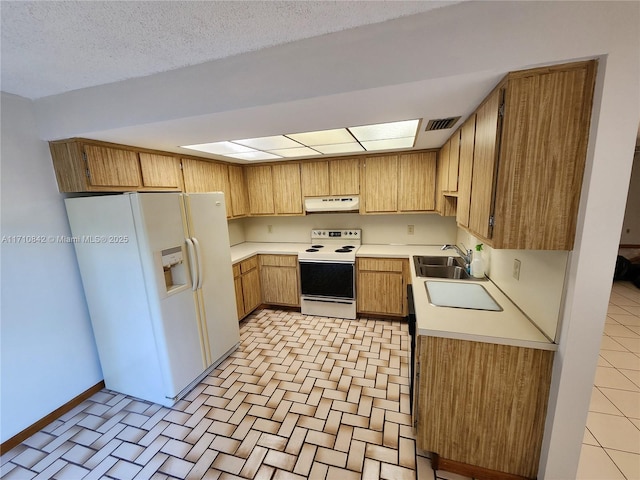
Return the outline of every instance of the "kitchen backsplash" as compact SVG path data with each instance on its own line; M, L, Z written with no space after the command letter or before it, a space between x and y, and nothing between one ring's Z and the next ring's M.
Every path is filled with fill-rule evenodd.
M362 230L362 244L406 244L417 245L454 243L456 236L456 225L454 217L441 217L435 214L393 215L364 215L343 213L341 214L315 214L303 216L277 217L256 217L229 221L230 239L232 245L243 242L283 242L306 243L310 242L310 233L313 228L332 229L358 228ZM408 233L413 227L413 234Z
M483 256L486 272L493 282L521 308L549 338L555 339L558 329L558 324L562 302L565 276L570 252L564 251L518 250L509 250L493 249L484 244L483 249ZM482 242L464 230L458 228L457 244L462 247L475 250L475 245ZM519 279L514 278L514 260L520 260Z

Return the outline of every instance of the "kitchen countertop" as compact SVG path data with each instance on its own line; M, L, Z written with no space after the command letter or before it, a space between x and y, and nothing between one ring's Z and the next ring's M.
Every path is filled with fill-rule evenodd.
M434 336L517 346L548 350L557 350L557 345L546 338L521 310L490 280L474 282L481 284L503 309L499 312L435 306L430 304L424 283L427 279L416 276L412 260L410 266L414 297L418 335ZM411 260L413 255L440 255L444 256L455 255L453 250L441 251L441 245L362 245L357 252L357 257L403 258ZM235 263L256 254L287 254L296 255L308 247L308 243L260 243L246 242L231 247L232 262ZM428 281L439 281L469 283L469 280L434 279L430 277Z

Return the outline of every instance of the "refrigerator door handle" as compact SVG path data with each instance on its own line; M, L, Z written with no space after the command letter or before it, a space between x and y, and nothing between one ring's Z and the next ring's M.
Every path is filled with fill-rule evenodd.
M197 264L198 272L198 280L197 289L202 289L203 277L202 256L199 242L195 236L191 238L195 247L196 253Z
M194 291L196 291L198 287L198 271L196 263L197 261L197 254L192 239L186 237L186 241L188 249L189 265L191 275L192 289Z

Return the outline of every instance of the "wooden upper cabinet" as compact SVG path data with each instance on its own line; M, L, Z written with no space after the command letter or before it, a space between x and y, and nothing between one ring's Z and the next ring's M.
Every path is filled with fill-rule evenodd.
M458 224L464 227L469 227L469 211L470 207L474 149L475 137L476 115L472 114L465 122L461 129L460 143L459 164L458 193L457 201L456 218Z
M249 212L249 204L244 169L242 166L236 165L229 165L228 170L230 190L230 195L232 210L232 218L247 216Z
M329 160L329 176L330 190L329 194L334 196L343 195L358 195L360 192L360 158L349 158L345 159Z
M225 200L227 213L227 217L232 217L232 212L228 172L228 168L226 164L188 158L183 158L182 161L185 192L189 193L208 192L223 192L225 195Z
M271 166L273 179L274 206L276 214L303 214L303 208L301 184L300 163L288 163L275 164Z
M94 145L85 145L84 149L87 165L89 179L89 183L94 186L98 186L109 187L113 186L124 187L139 187L142 183L138 156L136 152Z
M273 180L270 165L253 166L245 167L246 180L249 203L249 210L251 215L273 215L275 212L274 203Z
M449 153L448 172L447 191L452 192L458 192L459 160L460 138L460 130L458 130L449 138Z
M495 248L503 249L568 250L573 249L579 202L583 177L597 63L588 61L510 73L492 93L476 112L476 127L468 229Z
M301 164L301 175L302 193L303 197L317 197L330 195L329 178L329 161L320 161L318 162L305 162Z
M139 155L143 186L148 187L158 187L164 189L171 189L182 190L182 177L180 167L180 161L177 157L141 152Z
M399 176L398 199L398 210L402 212L421 211L433 211L435 208L435 200L436 162L437 156L436 152L425 152L399 155Z
M364 189L361 210L365 213L386 213L398 211L398 155L385 155L387 156L369 157L364 160L363 187Z
M178 159L171 156L107 143L81 139L69 139L49 142L55 172L60 192L98 192L149 191L180 190L182 185Z
M498 88L490 95L476 112L476 119L474 157L469 218L469 229L484 239L489 239L491 234L490 221L493 209L494 188L494 181L497 164L497 158L499 109L501 103L502 89Z
M439 161L440 176L441 188L443 192L448 191L449 183L448 179L449 173L450 146L450 141L446 141L438 153Z
M493 237L493 247L501 248L571 250L573 245L586 156L596 69L596 61L554 67L509 75L504 98L504 119L496 191Z

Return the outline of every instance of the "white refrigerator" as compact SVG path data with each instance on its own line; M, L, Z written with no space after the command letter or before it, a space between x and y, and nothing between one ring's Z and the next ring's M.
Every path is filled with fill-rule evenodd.
M127 193L123 194L65 199L76 254L105 382L108 389L171 407L239 345L239 334L224 195L220 193Z

